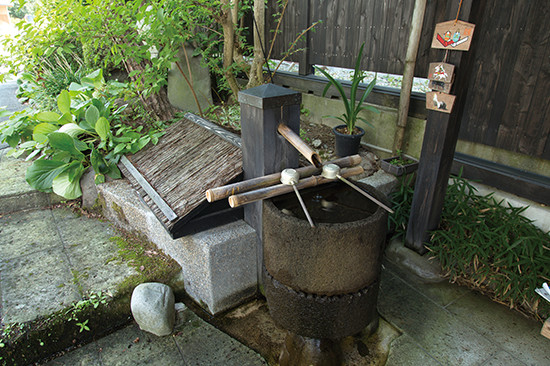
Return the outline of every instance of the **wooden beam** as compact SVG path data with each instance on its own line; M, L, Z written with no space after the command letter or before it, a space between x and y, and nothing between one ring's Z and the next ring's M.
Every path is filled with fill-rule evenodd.
M425 245L429 240L429 232L437 228L439 224L444 202L447 184L452 164L467 92L467 76L469 65L467 58L468 53L459 51L449 51L449 63L455 65L456 72L453 94L457 96L452 113L448 114L430 110L428 114L415 187L411 209L405 240L405 245L422 255L427 252ZM472 5L472 0L463 0L459 19L468 21ZM461 0L453 0L446 11L447 20L455 18ZM443 50L440 55L442 60L444 56ZM469 52L473 52L474 43Z

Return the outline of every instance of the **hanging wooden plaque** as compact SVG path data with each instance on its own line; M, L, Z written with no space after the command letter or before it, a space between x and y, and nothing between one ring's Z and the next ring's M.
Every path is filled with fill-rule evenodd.
M433 80L430 80L427 87L433 91L436 91L446 93L450 93L451 87L452 87L452 83L446 83Z
M440 92L427 92L426 95L426 108L428 109L446 113L451 113L455 100L456 96Z
M435 62L429 64L429 68L428 79L431 80L446 83L452 83L454 72L455 66L451 64L442 62Z
M436 24L436 25L431 47L439 49L445 49L463 51L468 51L470 46L474 31L476 25L466 22L452 20Z

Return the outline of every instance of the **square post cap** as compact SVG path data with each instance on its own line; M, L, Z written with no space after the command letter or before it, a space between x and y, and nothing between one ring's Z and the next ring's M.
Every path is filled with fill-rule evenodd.
M297 105L301 105L301 93L271 83L269 84L265 84L239 92L238 96L238 100L241 105L247 105L261 109L272 109L279 108L283 106Z

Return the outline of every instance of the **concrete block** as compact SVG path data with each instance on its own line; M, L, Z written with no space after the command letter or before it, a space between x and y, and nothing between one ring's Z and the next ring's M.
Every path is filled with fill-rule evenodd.
M140 232L165 253L171 257L182 267L183 281L187 293L206 310L213 314L232 308L256 293L257 283L257 237L255 231L242 220L178 239L172 239L161 223L141 200L126 180L118 180L99 185L98 190L104 206L104 214L109 220L126 230Z
M192 298L206 308L210 313L215 314L231 308L239 304L256 293L257 281L257 263L256 258L257 236L252 228L242 220L196 234L184 240L176 240L181 246L177 260L182 262L185 281L185 289Z
M379 170L371 175L358 181L372 186L378 189L382 193L388 197L392 192L392 191L396 189L399 183L396 177L383 171L384 170Z

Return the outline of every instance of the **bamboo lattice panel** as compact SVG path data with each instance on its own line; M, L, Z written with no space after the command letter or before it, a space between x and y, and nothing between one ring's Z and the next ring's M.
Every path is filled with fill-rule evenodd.
M157 145L151 146L133 155L126 156L131 165L119 163L121 170L156 216L170 233L176 224L188 215L194 215L206 201L205 196L205 190L229 183L242 173L242 156L241 149L215 133L213 128L205 127L194 122L186 117L169 127ZM199 118L192 116L195 121ZM169 215L166 211L172 211Z

